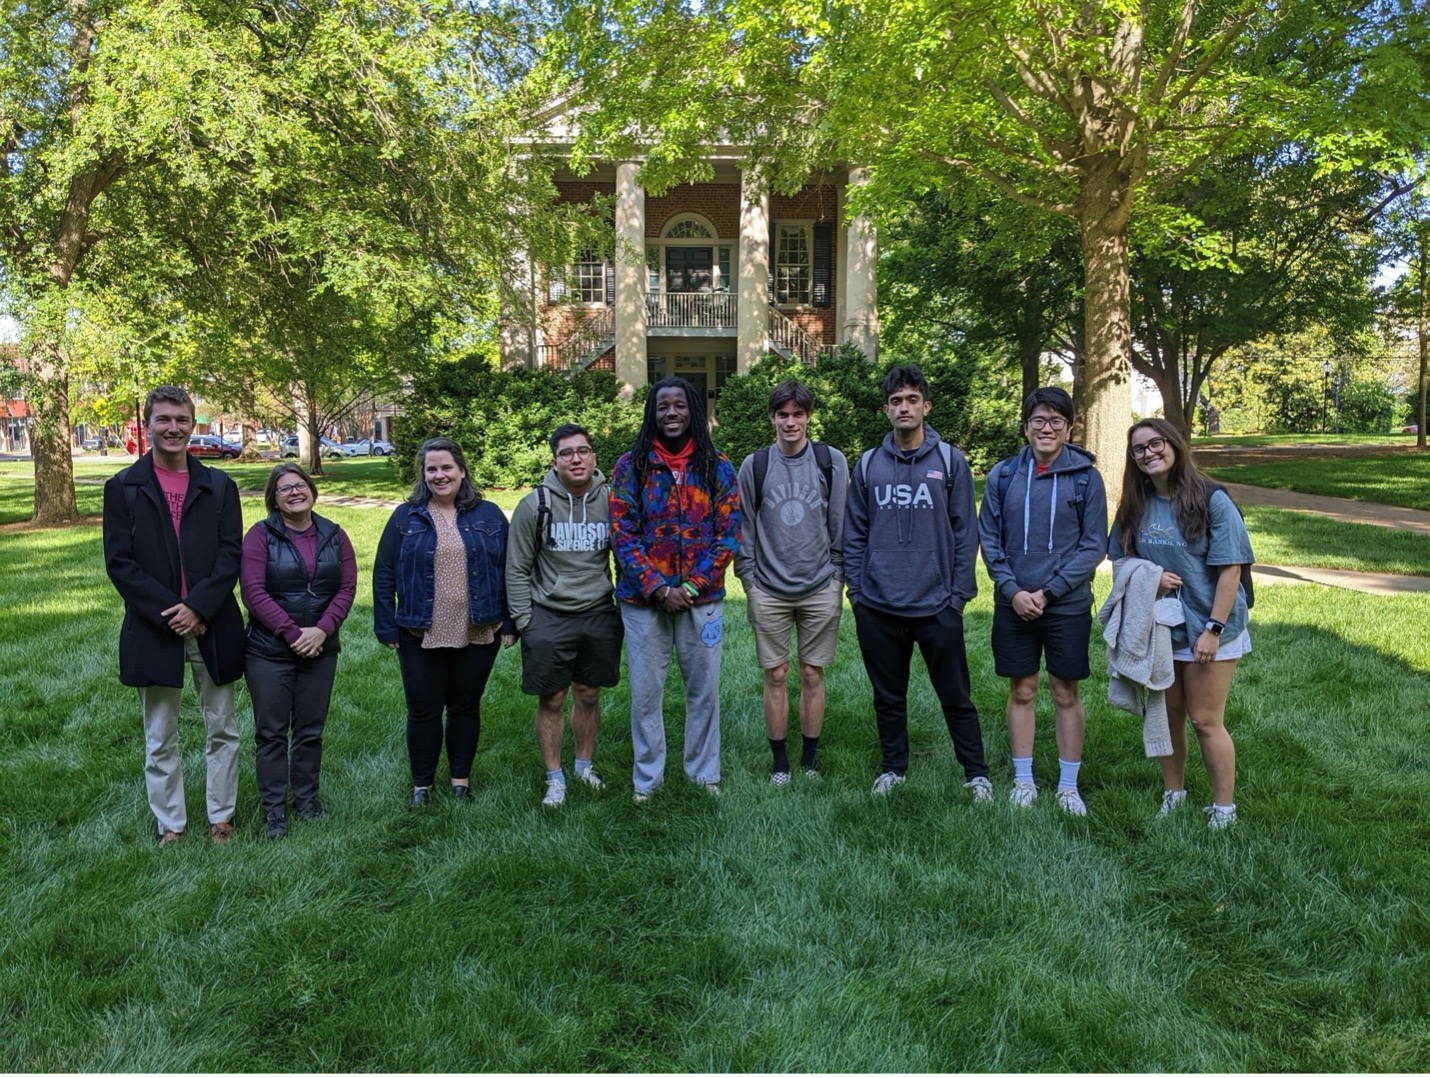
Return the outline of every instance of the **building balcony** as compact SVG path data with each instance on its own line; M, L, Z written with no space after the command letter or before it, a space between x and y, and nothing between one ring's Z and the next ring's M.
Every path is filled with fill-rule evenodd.
M727 292L664 292L652 291L647 294L647 336L677 336L718 337L735 336L737 331L737 296Z

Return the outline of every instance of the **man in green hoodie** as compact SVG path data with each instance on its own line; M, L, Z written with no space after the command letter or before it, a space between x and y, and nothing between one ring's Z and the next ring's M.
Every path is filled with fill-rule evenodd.
M562 424L551 433L552 466L539 485L518 504L512 515L505 572L509 610L520 634L524 692L538 697L534 726L546 773L545 806L558 807L565 802L566 780L561 761L566 697L573 696L570 721L574 740L576 777L598 790L603 782L591 764L599 719L599 688L618 683L623 624L613 600L607 479L597 467L589 433L577 424Z

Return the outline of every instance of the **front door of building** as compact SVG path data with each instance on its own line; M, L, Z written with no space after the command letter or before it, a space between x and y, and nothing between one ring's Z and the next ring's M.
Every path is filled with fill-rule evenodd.
M713 289L713 247L666 247L666 292L671 293L708 292Z

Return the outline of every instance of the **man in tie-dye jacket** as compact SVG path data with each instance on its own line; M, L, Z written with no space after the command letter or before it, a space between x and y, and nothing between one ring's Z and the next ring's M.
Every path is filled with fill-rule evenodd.
M719 669L722 646L723 577L739 544L740 518L737 476L728 458L711 443L703 396L687 380L673 376L655 383L647 397L641 430L632 449L618 458L610 484L611 544L617 567L616 595L623 620L630 683L635 799L643 803L662 783L665 763L665 736L662 697L673 646L683 675L686 693L684 767L687 777L716 795L719 791Z

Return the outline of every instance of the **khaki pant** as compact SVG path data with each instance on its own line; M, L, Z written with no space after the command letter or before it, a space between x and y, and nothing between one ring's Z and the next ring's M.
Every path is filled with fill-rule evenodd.
M150 685L139 689L146 747L145 778L148 800L160 834L166 831L184 832L187 820L178 729L182 688ZM207 812L209 823L233 821L236 806L238 733L234 705L234 683L215 685L209 676L195 637L185 640L185 652L201 706L206 732L205 754L207 765Z

